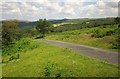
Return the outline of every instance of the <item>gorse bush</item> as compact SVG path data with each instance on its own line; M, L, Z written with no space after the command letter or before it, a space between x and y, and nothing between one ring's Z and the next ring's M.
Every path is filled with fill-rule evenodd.
M99 37L103 37L107 34L105 32L98 29L96 29L92 30L93 35L92 36L92 37L101 38Z
M31 50L40 46L39 42L35 41L31 40L33 39L27 38L24 38L20 39L20 40L13 43L3 48L3 53L1 54L6 55L4 54L12 55L10 54L20 52L24 51Z
M112 48L114 49L118 49L119 51L120 47L120 28L116 29L117 31L116 30L117 35L116 35L115 40L116 41L112 42Z
M111 29L110 30L104 29L100 28L102 29L94 29L90 32L93 34L92 37L101 38L105 36L109 36L112 35L117 34L118 30L117 28Z

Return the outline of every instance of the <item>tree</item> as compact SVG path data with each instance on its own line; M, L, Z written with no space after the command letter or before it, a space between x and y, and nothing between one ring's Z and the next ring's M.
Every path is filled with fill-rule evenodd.
M41 33L43 36L44 37L46 33L48 33L49 32L52 25L50 22L45 19L41 20L43 19L39 19L37 22L37 26L36 27L37 31Z
M116 17L115 20L116 23L120 25L120 17Z
M14 41L20 39L21 35L20 32L21 32L19 28L18 27L18 21L16 20L10 20L8 21L3 21L2 24L2 46L5 46L10 44Z

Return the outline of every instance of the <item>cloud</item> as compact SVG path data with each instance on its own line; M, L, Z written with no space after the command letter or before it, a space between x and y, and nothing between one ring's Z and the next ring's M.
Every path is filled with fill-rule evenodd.
M2 11L3 13L12 14L12 13L15 14L21 14L21 12L19 6L18 8L16 4L12 3L8 2L10 3L2 3Z
M60 12L63 13L70 15L74 15L75 14L74 9L74 7L72 7L69 5L65 5L61 10Z
M99 0L98 2L97 0L96 6L100 8L105 8L106 5L104 4L106 3L101 0Z
M109 2L105 4L108 5L106 6L113 8L117 8L118 6L118 2Z
M39 10L37 7L33 6L32 5L32 10L36 11Z
M83 6L81 6L83 7L79 9L82 11L80 18L81 17L114 17L118 16L118 7L115 6L118 6L117 2L108 2L101 0L99 0L95 3L97 4L91 4Z
M0 4L2 7L2 14L3 18L1 19L14 19L12 18L27 20L38 20L40 18L54 19L65 18L65 17L69 18L73 18L90 17L108 17L117 16L118 10L118 0L108 0L110 1L106 0L33 0L35 1L31 0L21 0L17 1L19 0L14 0L14 2L9 2L3 1L2 4Z

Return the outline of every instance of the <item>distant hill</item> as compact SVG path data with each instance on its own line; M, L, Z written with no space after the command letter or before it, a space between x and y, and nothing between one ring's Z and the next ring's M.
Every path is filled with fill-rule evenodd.
M89 18L91 19L87 18L82 18L84 19L70 19L66 21L67 23L68 24L64 24L58 27L56 27L54 28L54 32L61 32L71 30L76 30L84 28L89 28L102 26L107 25L112 25L116 24L115 19L116 18Z
M19 27L22 29L26 30L34 28L36 25L37 21L30 22L28 21L19 21ZM63 19L59 20L48 20L53 24L57 24L67 21L69 19Z
M25 26L35 26L37 21L30 22L26 21L20 21L19 25L20 27ZM70 19L62 19L60 20L49 20L50 22L54 24L58 24L66 21Z
M56 20L57 19L49 20L51 23L53 23L53 24L59 24L59 23L76 23L76 24L74 24L74 26L69 24L63 25L63 27L65 28L64 26L67 26L72 28L75 28L81 25L84 25L85 23L90 23L89 26L90 24L97 23L97 24L101 25L101 24L104 25L104 24L114 24L114 18L78 18L78 19L60 19L60 20ZM28 30L34 28L36 26L37 21L30 22L30 21L20 21L20 20L18 20L19 21L19 25L18 26L22 29L24 30ZM58 27L58 29L60 28ZM76 26L76 27L73 27ZM62 26L61 29L62 29ZM68 28L67 29L68 29Z
M18 23L20 24L18 25L21 29L26 30L28 30L34 28L36 25L36 21L32 22L22 22L24 21Z

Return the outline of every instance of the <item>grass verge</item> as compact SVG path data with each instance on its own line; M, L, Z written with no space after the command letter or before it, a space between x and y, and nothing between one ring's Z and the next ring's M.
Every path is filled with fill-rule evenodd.
M88 57L77 53L70 50L66 48L59 48L52 45L47 44L39 42L37 43L41 46L34 49L25 51L26 52L20 52L20 58L18 59L13 60L7 63L4 63L2 67L3 72L2 73L3 77L114 77L118 76L118 67L114 65L106 63L102 61L91 58Z

